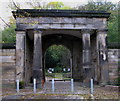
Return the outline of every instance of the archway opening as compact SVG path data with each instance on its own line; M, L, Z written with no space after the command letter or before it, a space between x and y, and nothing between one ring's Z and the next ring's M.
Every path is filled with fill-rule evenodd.
M44 70L45 74L45 80L48 81L52 80L53 78L57 81L58 79L58 81L62 81L69 80L72 76L72 68L71 53L69 49L63 45L57 45L55 44L51 46L47 48L47 49L44 56L46 57L44 57L45 61L44 59L45 62L44 64L45 66L44 65L45 72Z

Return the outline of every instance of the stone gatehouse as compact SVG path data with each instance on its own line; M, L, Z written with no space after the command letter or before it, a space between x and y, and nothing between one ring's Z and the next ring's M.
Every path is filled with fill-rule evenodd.
M16 20L16 27L17 25L16 32L16 79L19 79L25 81L26 85L30 82L31 78L36 78L38 86L41 87L42 81L45 81L45 61L44 61L46 49L50 46L54 44L60 44L65 46L70 50L72 57L71 55L72 63L72 77L74 80L78 80L82 82L88 82L92 77L97 83L101 84L105 84L109 82L108 64L108 60L107 39L107 20L111 14L103 11L91 11L69 10L55 10L33 9L20 9L12 12L14 17Z

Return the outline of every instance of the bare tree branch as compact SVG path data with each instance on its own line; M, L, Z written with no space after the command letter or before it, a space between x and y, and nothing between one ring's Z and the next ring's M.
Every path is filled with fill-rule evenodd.
M0 17L1 20L9 27L11 26L9 24L5 22L5 20Z
M20 9L20 4L19 3L14 1L15 0L12 0L10 4L8 5L11 9L16 10L16 9Z

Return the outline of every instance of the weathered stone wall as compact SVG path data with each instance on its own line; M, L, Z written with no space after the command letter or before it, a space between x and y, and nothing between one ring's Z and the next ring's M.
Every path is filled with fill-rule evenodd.
M12 82L14 81L15 77L15 49L0 49L0 66L2 66L3 70L2 68L3 72L3 81ZM118 61L120 61L120 57L118 53L120 52L120 49L108 49L108 54L109 70L109 76L110 82L111 84L115 84L116 82L116 80L118 76Z
M15 49L0 49L0 67L2 67L2 87L3 89L9 87L14 87L15 77L15 58L16 60L15 53Z
M118 76L118 62L120 62L120 58L119 53L120 53L120 49L109 49L108 51L108 55L109 69L109 75L110 83L112 84L116 84Z
M15 49L0 49L0 66L6 66L15 65Z

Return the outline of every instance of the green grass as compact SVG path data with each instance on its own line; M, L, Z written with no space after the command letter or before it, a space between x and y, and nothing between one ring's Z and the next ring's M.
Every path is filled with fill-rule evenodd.
M52 74L48 73L45 73L46 76L49 77L61 79L67 79L67 80L71 78L63 77L65 76L63 75L68 73L50 73Z

